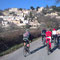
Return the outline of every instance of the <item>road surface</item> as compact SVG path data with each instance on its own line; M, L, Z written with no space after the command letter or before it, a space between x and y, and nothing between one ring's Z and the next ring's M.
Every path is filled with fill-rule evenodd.
M41 38L40 38L30 44L31 46L30 45L30 50L32 54L31 54L26 57L23 56L23 47L22 47L19 49L15 51L14 52L4 56L0 57L0 60L60 60L60 50L58 48L54 49L53 46L54 46L52 42L52 48L53 52L49 55L47 55L46 45L45 48L42 43Z

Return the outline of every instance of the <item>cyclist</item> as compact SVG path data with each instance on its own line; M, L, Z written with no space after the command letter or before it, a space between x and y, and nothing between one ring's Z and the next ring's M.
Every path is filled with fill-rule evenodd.
M46 33L46 29L43 29L41 34L42 36L42 42L44 37L45 37Z
M49 51L51 51L51 40L52 32L48 30L46 32L46 45L48 42L47 40L49 39Z
M60 29L58 29L56 33L57 33L57 45L59 45L59 40L60 42L59 38L60 40Z
M24 46L27 44L28 49L30 46L29 40L30 34L29 30L27 29L23 35Z
M56 36L57 38L56 31L55 27L52 31L52 36L55 43L56 46Z

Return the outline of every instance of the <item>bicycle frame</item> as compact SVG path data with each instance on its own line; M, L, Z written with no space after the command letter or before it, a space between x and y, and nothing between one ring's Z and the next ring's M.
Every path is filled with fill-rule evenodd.
M27 42L25 46L24 45L23 54L25 58L27 55L27 53L30 53L29 47L27 47Z

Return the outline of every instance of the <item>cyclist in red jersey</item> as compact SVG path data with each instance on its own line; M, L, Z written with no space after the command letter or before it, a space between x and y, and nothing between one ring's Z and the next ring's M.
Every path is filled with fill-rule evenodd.
M46 32L46 44L48 42L47 39L49 39L49 46L51 52L51 40L52 32L48 30Z

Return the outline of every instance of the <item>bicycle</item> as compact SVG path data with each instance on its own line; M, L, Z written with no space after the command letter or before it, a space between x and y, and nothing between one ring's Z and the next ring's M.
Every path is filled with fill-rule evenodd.
M54 47L56 47L56 39L54 37Z
M27 47L27 42L25 46L24 45L23 54L25 58L29 52L30 55L30 51L29 48L31 47Z
M60 50L60 35L59 38L58 43L58 47Z
M48 43L47 41L47 54L49 55L50 50L49 46L50 47L49 43L49 39L47 39Z
M56 47L56 43L57 43L56 39L56 35L53 35L53 39L54 47Z
M43 41L43 45L45 45L46 39L46 37L44 35Z

